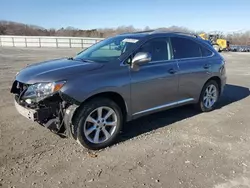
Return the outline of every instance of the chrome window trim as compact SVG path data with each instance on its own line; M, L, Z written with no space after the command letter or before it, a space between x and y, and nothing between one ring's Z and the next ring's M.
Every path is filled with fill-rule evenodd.
M187 58L173 59L179 61L186 60L190 60L195 59L193 60L200 59L210 58L214 56L214 55L213 51L211 56L201 57L195 57Z
M193 57L188 58L184 58L174 59L174 56L173 59L165 60L164 61L164 62L169 61L176 61L177 63L182 61L189 60L194 60L201 59L210 58L214 57L215 53L206 47L204 47L208 50L212 53L210 56ZM126 61L128 57L126 57L120 64L120 66L129 66L129 64L126 64L125 61L125 59ZM170 39L172 37L177 37L175 36L168 36L164 37L153 37L149 39L162 38L168 38ZM150 64L153 63L151 64L156 63L163 62L163 60L159 61L152 61L148 63ZM191 40L195 42L201 46L203 47L205 46L203 45L198 42L194 40L190 39ZM148 40L146 41L142 44L137 49L139 48L148 41ZM133 53L137 50L135 50L131 53ZM185 38L187 37L182 37Z

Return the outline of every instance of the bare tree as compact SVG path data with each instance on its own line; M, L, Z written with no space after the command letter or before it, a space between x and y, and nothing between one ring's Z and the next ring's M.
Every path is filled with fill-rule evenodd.
M99 37L104 38L116 35L117 34L147 30L152 29L148 26L142 29L134 28L132 25L128 26L120 26L116 28L103 28L87 30L84 30L68 26L70 27L56 29L52 28L50 29L46 29L42 27L34 25L30 25L19 23L7 21L0 21L0 35L16 35L39 36L64 36L87 37ZM218 34L222 37L227 39L231 44L246 45L250 45L250 31L243 32L239 32L231 33L226 35L219 31L214 31L209 33ZM171 26L167 27L156 28L156 30L165 31L173 31L193 33L199 34L202 33L207 33L203 31L194 31L184 27L175 26Z

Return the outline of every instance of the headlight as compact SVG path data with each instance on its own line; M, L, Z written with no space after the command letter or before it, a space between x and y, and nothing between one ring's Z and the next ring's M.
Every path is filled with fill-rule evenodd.
M66 82L67 81L58 81L60 82L42 83L37 83L29 86L28 88L24 94L22 98L25 100L29 103L34 102L38 102L60 90Z

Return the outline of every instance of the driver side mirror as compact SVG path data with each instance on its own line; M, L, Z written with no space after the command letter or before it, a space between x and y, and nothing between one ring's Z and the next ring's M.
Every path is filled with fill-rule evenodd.
M134 57L132 60L131 67L134 69L138 70L140 65L143 64L150 62L152 58L150 53L146 52L138 52Z
M132 64L136 64L139 65L144 64L150 62L152 58L151 59L151 54L147 52L138 52L134 57L132 60Z

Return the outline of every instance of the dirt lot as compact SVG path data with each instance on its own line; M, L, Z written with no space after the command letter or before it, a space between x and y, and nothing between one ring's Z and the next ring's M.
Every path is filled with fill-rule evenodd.
M152 115L127 124L124 129L118 144L104 150L93 153L82 147L70 139L63 139L40 126L27 120L17 113L13 105L13 99L9 92L14 74L27 64L52 58L64 56L73 56L78 50L66 49L34 49L0 48L0 183L0 187L66 187L117 187L121 188L144 187L160 187L167 188L188 187L241 188L250 187L250 117L249 113L250 107L249 89L250 85L250 54L244 53L223 53L227 61L228 84L217 110L209 113L198 114L189 106L183 107Z

